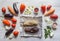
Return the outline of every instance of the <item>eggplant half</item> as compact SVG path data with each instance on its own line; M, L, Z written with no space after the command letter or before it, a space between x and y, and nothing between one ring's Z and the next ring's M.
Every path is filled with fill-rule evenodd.
M15 2L14 4L13 2L13 8L16 14L20 13L19 12L18 8L17 7L17 3L19 2Z

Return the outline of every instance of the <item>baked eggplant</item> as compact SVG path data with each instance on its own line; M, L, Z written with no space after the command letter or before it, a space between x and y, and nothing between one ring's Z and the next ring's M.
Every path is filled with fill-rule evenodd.
M29 28L30 27L26 28L25 27L25 32L28 33L36 33L40 30L39 29L38 27L33 27Z

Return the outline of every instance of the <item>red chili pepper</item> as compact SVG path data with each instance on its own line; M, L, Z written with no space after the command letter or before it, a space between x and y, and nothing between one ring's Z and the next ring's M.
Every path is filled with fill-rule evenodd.
M25 4L22 3L20 6L20 13L22 14L24 11L26 7Z
M44 14L46 10L46 6L44 5L42 5L41 8L42 13Z

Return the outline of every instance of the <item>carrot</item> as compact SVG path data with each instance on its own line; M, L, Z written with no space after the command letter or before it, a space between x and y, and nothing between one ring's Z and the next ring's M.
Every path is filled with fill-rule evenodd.
M10 22L7 20L5 19L1 22L4 22L2 23L8 26L10 26Z
M12 7L10 6L8 6L8 10L9 10L11 14L16 15L16 14Z
M55 9L53 8L52 8L44 14L44 16L48 16L54 13Z

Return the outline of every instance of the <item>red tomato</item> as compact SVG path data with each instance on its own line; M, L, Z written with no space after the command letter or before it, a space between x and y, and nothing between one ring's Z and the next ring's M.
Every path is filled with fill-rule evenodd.
M58 15L54 14L49 17L52 19L56 19L54 20L58 19Z
M44 5L42 5L41 8L42 13L44 14L46 10L46 6Z
M18 21L14 18L12 18L12 23L16 23Z
M2 9L3 14L4 13L6 13L6 8L4 6Z
M8 26L10 26L10 22L8 20L4 19L3 21L3 25L4 24Z
M13 34L14 36L18 36L19 32L18 31L14 31Z
M26 7L25 4L22 3L20 6L20 13L23 13Z
M48 10L53 6L49 5L47 6L47 10Z
M16 24L12 24L12 28L15 28L16 26Z

